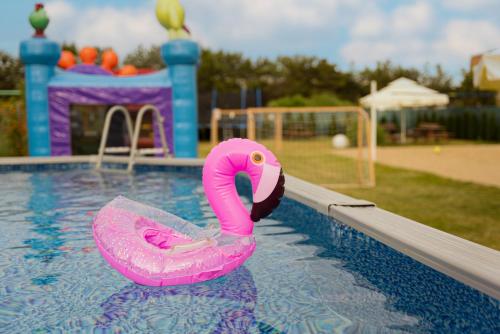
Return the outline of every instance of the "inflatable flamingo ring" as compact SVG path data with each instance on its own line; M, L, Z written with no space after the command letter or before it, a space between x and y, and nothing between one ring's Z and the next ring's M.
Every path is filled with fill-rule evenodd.
M255 240L253 234L253 224L271 213L279 204L284 192L284 178L281 167L275 156L261 144L245 139L232 139L221 143L212 150L206 159L203 171L203 185L208 201L220 222L220 229L203 229L172 214L120 197L113 200L99 211L94 220L93 233L96 244L103 257L118 271L131 280L142 285L163 286L195 283L216 278L228 273L243 264L246 259L251 256L255 248ZM235 175L240 172L249 174L253 195L253 205L250 214L239 198L235 184Z

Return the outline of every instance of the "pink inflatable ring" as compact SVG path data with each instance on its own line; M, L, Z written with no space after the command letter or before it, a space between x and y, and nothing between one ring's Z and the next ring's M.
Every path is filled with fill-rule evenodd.
M245 139L232 139L221 143L213 149L207 157L203 170L203 185L208 201L220 222L220 229L203 229L172 214L132 201L120 196L109 203L98 212L93 222L93 235L99 251L112 267L134 282L145 285L160 286L195 283L216 278L226 274L243 264L246 259L251 256L255 248L255 239L253 235L253 224L271 213L279 204L284 192L284 178L281 167L275 156L261 144ZM238 197L235 184L235 175L240 172L249 174L253 195L253 205L250 214Z

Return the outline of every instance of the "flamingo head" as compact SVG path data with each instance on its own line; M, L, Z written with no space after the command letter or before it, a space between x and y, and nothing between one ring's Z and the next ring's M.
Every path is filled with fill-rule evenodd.
M250 213L250 217L253 222L257 222L262 218L267 216L279 205L285 189L284 186L285 180L281 165L274 154L264 146L258 143L245 139L243 153L246 159L246 171L249 175L252 183L253 201L253 205Z

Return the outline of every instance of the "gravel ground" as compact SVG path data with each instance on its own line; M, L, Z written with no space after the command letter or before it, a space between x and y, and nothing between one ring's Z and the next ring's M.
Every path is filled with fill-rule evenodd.
M377 151L377 162L383 164L391 166L404 168L432 173L441 176L463 181L468 181L480 184L500 187L500 145L486 144L479 144L475 145L460 145L426 146L384 147L379 147ZM336 151L337 154L349 156L353 156L357 153L354 150Z

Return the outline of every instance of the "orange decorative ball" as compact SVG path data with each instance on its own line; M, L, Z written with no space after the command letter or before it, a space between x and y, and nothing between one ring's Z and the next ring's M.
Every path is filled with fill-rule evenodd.
M102 53L101 59L102 59L101 67L105 69L110 71L117 66L119 61L117 55L112 49L108 49Z
M137 75L138 73L138 71L136 67L132 65L125 65L119 70L118 75L121 76L130 76Z
M75 57L72 52L68 51L64 50L66 51L62 51L61 56L58 63L58 66L66 70L67 69L68 69L75 65L76 63Z
M91 47L85 47L80 50L79 56L83 64L91 65L95 64L95 63L97 56L97 51L95 48Z

